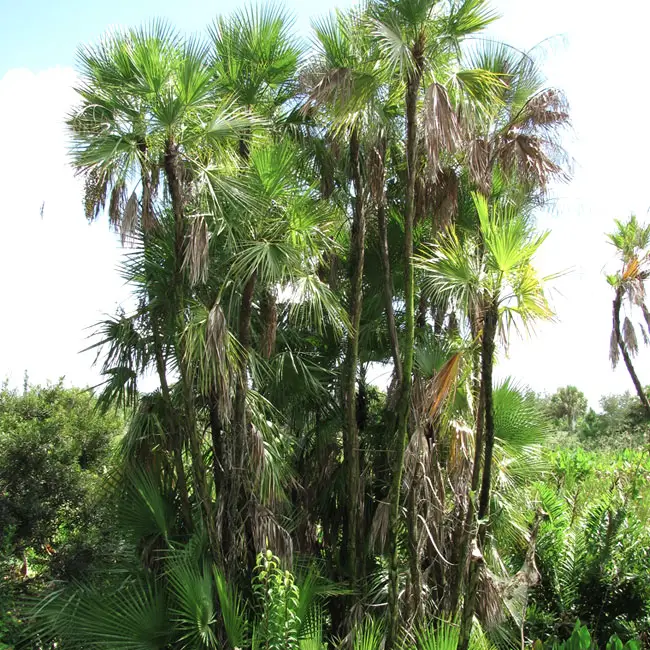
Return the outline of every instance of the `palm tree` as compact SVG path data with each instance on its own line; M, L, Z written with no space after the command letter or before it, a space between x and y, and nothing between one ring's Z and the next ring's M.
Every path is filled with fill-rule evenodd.
M494 101L471 104L465 109L473 112L466 151L467 155L466 164L472 181L483 194L490 195L496 170L515 181L510 189L523 188L532 195L545 192L551 182L568 180L568 157L561 145L560 135L569 124L568 102L559 89L547 87L535 57L535 51L523 52L501 43L491 41L476 46L467 54L468 66L488 70L505 82L496 89Z
M490 211L486 197L475 193L473 197L480 227L476 234L467 233L462 240L454 227L448 229L430 251L418 257L418 267L423 271L425 287L433 296L442 297L454 304L466 315L481 312L483 325L480 337L481 357L482 412L476 416L484 421L484 442L476 436L473 474L478 474L477 467L484 452L482 479L478 499L477 518L480 523L476 537L477 551L480 552L484 545L489 511L495 432L492 380L497 331L501 331L505 338L513 325L521 324L527 329L535 320L550 318L552 314L544 295L543 282L536 274L533 265L533 257L549 233L537 235L531 227L528 219L511 204L497 204ZM478 575L478 563L473 555L463 613L461 648L466 650L473 616ZM470 499L470 509L473 517L474 505Z
M490 91L496 80L477 71L472 75L457 72L454 68L463 39L480 32L496 17L484 0L466 0L460 3L444 3L438 0L381 0L370 5L370 18L382 57L397 85L403 89L403 108L405 116L404 145L406 164L405 196L403 205L404 245L403 257L405 330L402 349L401 374L398 378L399 390L395 416L395 448L389 499L390 506L389 541L390 580L387 647L391 649L395 643L398 624L398 541L400 502L404 455L408 443L415 333L413 246L416 211L416 182L421 169L422 143L426 142L426 157L431 169L437 169L442 152L455 150L460 142L460 127L458 117L453 109L444 83L453 79L461 87L468 84ZM421 105L424 119L417 120Z
M645 321L645 326L640 326L644 341L649 340L644 328L650 328L650 313L645 304L645 281L650 275L650 267L648 267L648 247L650 243L650 227L638 223L636 216L632 215L626 222L615 220L616 230L607 237L613 245L622 264L622 270L606 278L615 291L615 297L613 303L613 320L610 344L610 360L614 369L617 365L621 355L646 414L650 419L650 403L632 363L632 359L639 350L634 326L630 318L626 315L621 329L621 309L625 299L631 308L637 306L641 310Z
M554 417L560 419L565 417L567 425L569 431L575 431L578 417L584 416L587 408L587 400L583 393L574 386L569 386L558 389L551 398L550 403L550 408Z
M217 153L243 125L243 121L224 103L215 103L214 86L205 48L193 41L183 42L173 30L163 23L154 23L148 28L111 33L98 46L81 49L79 55L82 83L78 90L82 101L69 119L73 140L73 163L86 182L85 202L87 218L95 218L107 203L110 222L121 231L124 239L141 229L144 234L150 233L160 219L162 203L158 178L162 175L166 181L165 191L170 198L175 227L173 256L174 273L168 288L173 294L172 303L182 302L183 267L192 265L191 246L185 246L189 223L188 205L192 181L202 172L201 160L193 155L197 141ZM176 417L167 372L170 351L176 346L163 335L172 326L169 320L178 312L172 305L169 311L152 309L151 320L155 348L154 357L167 412L166 419L171 434L176 436L178 479L188 523L189 512L181 454L183 439L190 443L195 475L204 507L209 507L201 456L193 428L194 415L191 400L185 399L185 417ZM176 362L182 376L186 374L182 350L176 348ZM135 191L140 186L140 199Z
M351 219L348 258L349 289L347 299L350 326L343 365L343 404L344 408L343 443L346 472L346 490L349 501L343 535L344 550L351 576L354 582L361 571L363 539L362 529L364 500L361 490L360 444L357 417L357 377L359 369L359 345L363 306L364 267L368 214L371 207L371 169L372 145L385 122L385 98L381 96L383 81L381 71L377 69L373 41L362 14L356 12L338 13L314 24L317 51L302 75L306 87L307 101L301 110L321 119L316 124L322 124L330 138L349 150L345 174L348 179ZM321 116L315 114L314 108L320 109ZM383 190L383 177L379 182Z

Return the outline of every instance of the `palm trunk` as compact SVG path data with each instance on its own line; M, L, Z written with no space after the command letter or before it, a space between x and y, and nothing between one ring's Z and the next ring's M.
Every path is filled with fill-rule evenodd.
M358 555L359 533L359 525L362 520L362 505L360 491L360 475L359 442L357 423L356 382L359 357L359 332L362 312L364 253L366 224L360 163L359 139L357 131L353 129L350 139L350 150L351 174L355 194L349 257L350 292L349 303L350 329L348 336L345 364L344 406L345 410L345 420L343 432L344 458L348 500L347 516L344 537L347 541L347 552L350 574L354 583L358 575L360 559Z
M243 289L240 307L238 332L239 342L244 352L244 359L236 389L233 416L233 430L232 483L229 498L229 513L230 527L237 521L241 521L244 511L247 506L245 492L242 494L242 479L245 471L247 442L247 414L246 410L248 387L248 357L251 347L251 324L253 299L257 276L257 272L253 272L245 284ZM251 546L251 540L247 540L246 544L247 548Z
M407 507L410 584L409 620L416 622L422 621L422 573L420 565L419 548L419 521L418 517L419 511L418 505L419 497L418 481L419 470L419 466L414 470L413 483L409 488Z
M180 280L180 276L183 260L184 250L185 228L184 205L182 183L182 172L178 157L178 148L171 138L166 142L164 161L164 167L169 191L171 199L175 225L175 241L174 246L175 250L176 270L177 280ZM177 290L181 287L177 286Z
M483 437L485 409L483 384L480 382L478 401L476 409L476 423L475 446L471 480L469 493L467 501L467 511L462 525L461 534L458 545L460 551L456 554L457 562L453 578L450 587L447 613L451 616L455 616L458 610L461 590L467 566L467 556L469 548L469 543L474 523L477 490L479 486L481 463L483 452Z
M398 544L401 492L404 456L408 442L409 418L412 383L413 355L415 332L413 248L413 233L415 210L415 190L417 159L417 102L423 66L423 38L413 47L414 69L409 77L406 92L406 146L407 168L406 207L404 224L405 244L404 250L405 284L405 335L402 366L403 372L396 415L395 444L396 448L389 494L389 562L388 621L386 643L386 650L392 650L397 640L399 629L399 569Z
M613 325L616 338L622 356L628 372L631 378L646 415L650 420L650 403L633 366L633 365L622 335L620 325L620 313L624 292L623 287L617 287L616 294L613 304Z
M177 485L181 502L181 510L184 523L189 531L192 527L191 511L184 465L183 461L182 438L179 434L179 428L175 421L172 401L167 379L159 331L154 318L152 318L152 327L156 365L158 375L165 407L165 419L169 428L168 434L172 441L172 453L176 473Z
M402 379L402 366L393 303L394 294L390 263L386 209L385 180L382 179L381 197L377 207L377 218L381 265L382 265L384 304L386 315L395 375L400 384ZM385 152L386 146L384 141L381 148L382 168L385 168Z
M212 552L217 552L211 501L207 483L207 475L196 425L192 374L188 366L181 336L178 343L177 355L185 409L185 428L190 451L195 487L205 519ZM165 145L164 168L174 216L175 230L174 249L175 255L174 284L172 288L179 313L179 332L183 330L184 324L182 313L183 297L183 282L182 271L186 225L184 210L185 198L183 194L183 172L178 147L170 136Z
M493 402L493 371L495 342L498 320L498 306L494 301L486 311L483 327L481 365L481 378L484 407L484 418L485 452L481 488L479 500L478 513L479 526L477 534L477 546L479 551L483 550L487 528L486 518L489 514L489 503L491 487L491 473L495 434ZM470 567L461 624L459 650L467 650L470 637L475 608L480 568L479 558L473 555ZM476 476L476 466L473 471L472 482Z
M177 487L181 503L181 510L183 521L187 529L190 530L192 524L190 503L183 460L182 439L174 415L172 400L166 374L166 366L163 353L163 345L156 317L150 313L156 368L159 379L165 410L164 416L169 435L172 441L172 455L175 467ZM146 143L141 142L138 147L143 157L141 173L142 193L142 226L145 250L149 240L149 231L153 224L153 219L151 203L151 174L144 168L147 149Z

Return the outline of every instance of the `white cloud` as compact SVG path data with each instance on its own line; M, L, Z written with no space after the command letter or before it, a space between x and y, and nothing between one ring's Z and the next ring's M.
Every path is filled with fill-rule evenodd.
M81 199L82 189L67 162L64 119L75 100L73 70L66 68L55 68L36 74L27 70L10 70L0 81L0 122L3 126L3 143L0 158L0 291L2 310L0 322L0 378L7 376L12 385L19 385L26 369L33 381L55 380L65 374L68 383L80 385L95 383L98 375L91 367L93 353L78 354L87 344L87 328L107 312L113 312L118 302L127 296L115 269L121 254L115 237L108 233L105 222L89 226L84 219Z

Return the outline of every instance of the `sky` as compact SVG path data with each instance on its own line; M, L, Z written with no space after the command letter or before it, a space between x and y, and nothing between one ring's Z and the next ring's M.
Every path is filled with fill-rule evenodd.
M203 0L114 0L104 3L89 3L85 0L0 0L0 123L3 127L0 167L0 380L6 376L11 386L21 386L25 370L33 382L55 381L61 376L70 385L96 385L99 374L92 352L80 352L89 345L89 326L127 301L128 291L115 271L123 251L103 219L90 225L84 221L80 183L68 165L63 119L75 102L75 51L79 44L93 42L111 25L134 26L156 17L166 18L187 34L200 32L216 16L243 4L243 0L227 0L214 5ZM570 101L573 127L564 142L575 162L572 182L555 188L553 205L538 215L538 226L552 231L537 259L542 274L568 271L551 286L551 299L556 312L556 322L541 324L532 338L511 340L507 357L502 351L498 375L512 377L538 391L552 393L560 386L572 384L583 390L595 408L601 395L632 388L623 366L612 372L608 359L612 293L605 280L605 269L612 269L613 251L604 238L615 217L624 218L633 212L647 221L650 204L650 130L645 128L650 89L646 83L646 28L650 14L650 5L633 0L621 0L607 11L598 11L592 0L496 0L492 4L503 17L490 28L490 35L525 50L543 42L543 66L549 85L561 88ZM296 17L296 31L306 36L310 19L333 8L349 6L351 0L323 0L316 5L293 0L284 4ZM636 364L642 382L650 384L650 353L642 351Z

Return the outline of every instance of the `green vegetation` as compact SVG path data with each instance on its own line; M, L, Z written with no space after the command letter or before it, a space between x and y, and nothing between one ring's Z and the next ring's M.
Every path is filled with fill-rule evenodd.
M611 237L624 266L609 282L615 288L612 361L622 354L638 395L603 398L603 414L593 412L576 386L545 399L494 375L495 360L508 339L553 316L534 260L549 234L536 229L534 211L545 205L552 184L569 179L560 135L570 119L564 94L546 85L532 54L479 37L496 16L485 0L372 0L358 9L316 20L309 50L293 34L289 18L275 6L257 6L214 21L204 38L185 38L163 23L112 33L79 51L79 102L68 119L73 165L85 182L85 213L90 221L105 212L128 248L120 272L133 293L132 311L119 311L96 325L94 343L104 381L95 395L58 386L3 393L0 405L0 515L3 567L1 645L84 650L230 649L483 650L511 647L634 650L647 639L650 612L648 504L650 462L644 450L649 404L631 361L639 345L625 309L638 308L650 326L643 299L650 230L631 219ZM379 363L392 378L383 392L367 380ZM145 375L158 383L149 393L141 389Z

